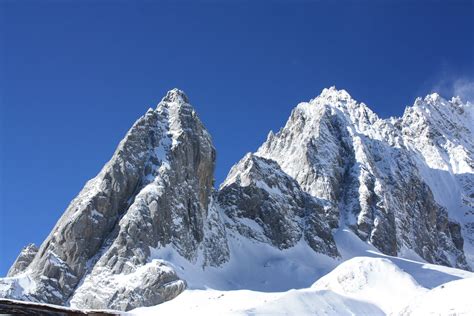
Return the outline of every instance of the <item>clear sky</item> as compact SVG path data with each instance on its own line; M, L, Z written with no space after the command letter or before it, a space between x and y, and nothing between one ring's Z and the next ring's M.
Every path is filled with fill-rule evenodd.
M0 276L5 274L23 246L30 242L41 243L72 199L87 181L98 173L132 123L150 107L154 107L169 89L179 87L185 91L213 138L217 153L216 183L221 183L231 166L247 152L256 150L270 130L278 130L285 122L294 106L318 95L323 88L335 85L346 90L355 98L366 103L381 116L401 115L405 106L413 103L415 97L437 90L449 98L458 85L472 82L474 71L474 6L472 1L294 1L225 1L180 1L176 3L159 1L0 1Z

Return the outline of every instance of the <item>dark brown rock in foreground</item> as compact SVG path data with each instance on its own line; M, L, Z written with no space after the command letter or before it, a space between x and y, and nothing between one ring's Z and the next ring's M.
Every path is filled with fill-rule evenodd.
M4 299L0 299L0 314L27 315L50 315L54 316L65 315L97 315L95 316L104 315L120 315L119 312L100 310L81 310L59 306L42 304L30 302L25 302L13 300Z

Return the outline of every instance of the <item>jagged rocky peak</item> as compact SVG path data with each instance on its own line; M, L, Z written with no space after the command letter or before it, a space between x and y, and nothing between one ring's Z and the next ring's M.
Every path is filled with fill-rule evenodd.
M249 153L231 169L228 176L221 186L218 195L218 202L224 210L224 214L231 220L231 226L243 236L271 244L281 249L293 247L302 239L306 241L314 251L334 257L339 256L330 228L324 221L324 210L317 200L302 191L298 183L292 178L282 171L275 161L267 159Z
M117 224L114 238L85 278L83 283L75 292L70 303L76 306L107 306L122 310L126 310L139 306L158 304L179 294L184 288L184 282L177 279L175 272L159 260L150 260L153 249L170 245L182 256L191 261L196 261L199 246L205 239L205 223L211 198L214 166L215 162L215 151L209 135L187 101L187 97L180 90L171 90L157 107L158 116L166 119L166 133L152 150L143 175L144 180L124 215ZM122 283L121 274L131 275L138 282L133 286ZM103 295L92 294L98 287L102 289ZM119 289L114 291L108 291L109 287ZM131 296L134 300L126 299ZM147 283L143 284L143 278Z
M7 274L7 277L12 277L19 274L24 272L28 266L29 266L36 255L38 251L38 249L35 244L29 244L23 248L15 261L9 270Z
M325 207L331 227L336 227L339 220L337 205L339 190L337 183L344 173L344 159L350 156L349 149L349 133L346 128L346 121L344 112L347 103L355 103L345 91L341 92L333 88L323 90L322 95L307 103L300 103L292 112L285 126L277 134L270 134L267 140L258 150L256 155L276 161L284 172L296 180L304 191L327 202Z
M178 104L189 104L189 100L186 94L181 90L177 88L175 88L167 92L166 96L163 98L162 102L175 102Z
M352 98L348 92L346 90L342 89L338 89L334 86L332 86L328 88L324 88L318 97L319 98L334 101L348 101L352 100Z
M307 103L302 103L301 107L312 109L310 108L325 106L323 107L328 107L333 111L339 111L345 116L359 127L364 124L374 124L379 118L368 106L363 103L359 102L352 98L350 94L344 89L339 90L334 86L323 89L319 96Z
M266 141L258 150L256 155L276 161L284 172L296 180L305 192L323 202L326 220L333 228L348 226L362 239L370 242L383 252L392 255L397 255L407 249L412 249L428 261L466 268L466 263L456 230L448 228L457 226L448 217L445 210L435 201L429 187L421 176L413 153L406 149L402 133L396 126L396 119L382 120L365 105L354 100L345 92L330 88L308 103L300 103L293 111L285 126L276 134L271 133Z
M463 141L464 133L474 134L474 105L469 102L464 102L458 97L454 97L449 101L443 98L438 93L428 94L425 98L417 98L413 106L407 107L403 116L401 119L407 128L405 132L410 132L408 128L414 128L417 132L421 129L437 129L439 136L450 137L454 141ZM462 138L457 140L455 137ZM471 143L472 146L472 138Z
M399 119L397 124L402 132L405 147L409 149L425 182L429 185L435 200L447 210L450 218L458 222L461 226L461 232L465 242L463 248L473 270L474 268L474 120L474 105L469 102L462 102L460 98L454 97L449 101L436 94L431 94L424 98L418 98L413 105L405 110L403 117Z
M185 282L179 279L175 271L160 260L151 257L151 249L168 245L174 246L182 256L192 260L197 256L197 250L204 237L204 223L211 199L215 154L211 139L182 91L175 89L167 93L155 110L150 110L135 123L120 143L112 158L95 178L91 180L71 203L35 256L22 278L2 279L1 296L58 304L67 304L80 307L126 310L139 306L154 305L175 297L185 288ZM30 286L24 287L24 278L31 281Z
M280 171L278 165L273 161L256 156L251 153L247 153L237 164L232 167L227 177L220 187L222 189L234 183L244 186L253 185L259 185L264 186L266 182L271 182L271 186L267 188L273 187L280 188L284 190L288 190L293 189L286 186L290 183L281 183L280 180L287 180L289 177Z
M462 109L468 107L468 102L463 102L460 97L456 96L452 97L452 99L448 100L444 98L438 93L434 92L427 95L423 98L421 97L417 97L412 107L422 108L428 110L431 108L445 108L450 109L448 108L456 109L459 115L463 113ZM409 110L411 107L408 107Z

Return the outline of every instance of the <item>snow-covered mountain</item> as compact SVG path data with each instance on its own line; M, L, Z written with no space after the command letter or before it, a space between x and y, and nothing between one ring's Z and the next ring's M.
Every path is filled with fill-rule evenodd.
M474 268L474 136L474 105L470 103L464 103L458 98L454 98L450 101L445 100L437 94L432 94L423 99L418 98L412 107L407 108L402 118L398 120L397 126L401 129L405 146L411 152L423 179L429 186L436 201L446 209L452 219L460 223L464 242L464 250L472 269Z
M312 101L298 104L283 128L277 133L270 132L266 141L255 153L249 153L233 167L218 190L213 189L213 174L216 155L211 138L183 92L176 89L169 91L155 109L151 109L133 125L110 160L96 177L90 181L72 202L40 248L30 245L19 256L6 278L0 279L0 297L94 309L102 308L124 310L164 303L156 310L188 305L182 300L211 299L211 295L228 295L230 306L243 297L250 300L237 309L243 313L273 312L272 307L257 304L256 297L271 301L283 310L305 306L325 306L339 313L389 313L424 308L401 299L398 303L382 302L381 294L372 302L363 298L371 293L405 296L426 294L428 290L447 282L474 276L468 271L474 267L474 185L473 106L456 98L448 102L436 94L417 100L401 118L381 119L364 104L353 100L346 91L328 88ZM383 274L397 281L387 287L380 279ZM186 287L193 289L175 299ZM429 263L464 269L460 270L433 265ZM351 259L360 256L377 258Z
M73 200L48 237L28 264L22 264L23 270L17 269L0 283L0 296L57 304L69 304L79 307L92 307L124 310L139 306L157 304L174 297L183 291L186 285L168 265L157 258L151 258L151 249L172 244L178 252L192 262L197 257L198 247L204 242L206 227L212 224L207 220L208 208L212 201L212 187L215 152L210 137L182 92L174 89L166 95L155 110L151 109L135 123L121 142L111 159L96 177L88 182L78 196ZM208 250L218 248L215 242ZM214 250L212 256L218 256L218 250ZM17 261L26 260L22 254Z
M463 196L469 193L458 189L458 206L463 198L465 202L465 209L453 206L452 202L439 193L435 198L429 185L435 186L436 182L456 177L456 170L468 171L462 176L464 190L472 190L473 172L472 131L465 126L471 122L468 116L471 104L461 104L458 98L449 103L436 95L428 96L424 103L418 99L413 108L408 108L402 119L381 119L364 104L353 100L347 92L333 88L323 90L322 94L313 100L297 105L286 124L277 134L270 133L265 143L259 148L256 155L276 161L284 171L298 182L304 191L324 202L327 220L332 228L349 226L363 239L368 241L386 254L400 255L409 250L414 251L426 261L468 269L464 251L469 253L470 245L463 249L463 239L461 235L461 225L455 219L462 217L464 236L469 242L473 235L470 221L464 213L472 215L473 207ZM444 125L450 128L446 142L433 143L430 133L424 140L419 129L434 130L439 128L435 120L411 119L411 112L417 112L423 103L425 110L421 113L430 113L441 107L449 114ZM448 170L444 178L427 175L429 167L422 161L431 161L437 158L432 152L434 148L442 154L448 152L457 157L443 160ZM451 206L449 213L458 215L449 217L445 208ZM441 115L437 115L436 120L442 120ZM462 134L458 139L455 134Z

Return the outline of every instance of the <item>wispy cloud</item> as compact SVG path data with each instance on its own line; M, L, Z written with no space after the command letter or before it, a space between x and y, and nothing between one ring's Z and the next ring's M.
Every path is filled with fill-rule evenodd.
M443 78L438 80L432 87L430 92L436 92L446 98L449 98L457 96L461 98L464 101L468 101L474 104L474 79L466 77L456 78L452 76L444 76Z
M453 84L453 95L455 96L459 96L462 100L467 101L474 103L474 82L473 80L463 79L457 79Z

